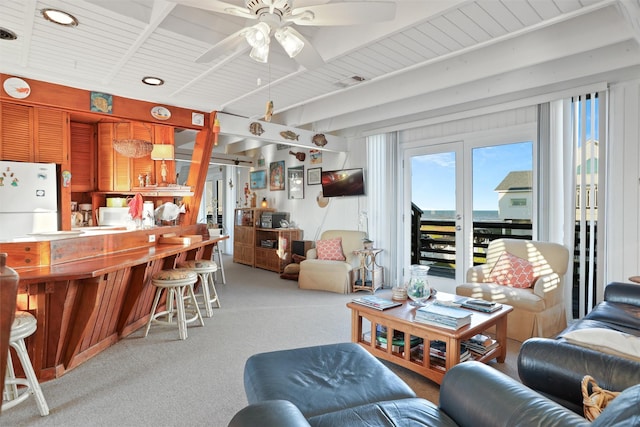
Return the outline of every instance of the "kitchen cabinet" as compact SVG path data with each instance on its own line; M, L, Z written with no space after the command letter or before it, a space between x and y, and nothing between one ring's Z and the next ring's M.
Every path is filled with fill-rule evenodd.
M70 129L70 138L71 142L70 147L70 168L72 176L71 187L71 192L90 192L96 189L95 183L96 175L95 177L96 161L95 154L96 134L95 125L84 123L71 122Z
M60 165L64 168L68 166L70 138L69 123L69 117L67 112L61 110L21 105L3 102L0 105L0 159L10 161L36 162L43 163L55 163Z

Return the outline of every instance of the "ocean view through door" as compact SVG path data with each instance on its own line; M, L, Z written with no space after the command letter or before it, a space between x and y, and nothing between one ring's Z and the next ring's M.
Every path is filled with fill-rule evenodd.
M452 279L459 283L464 280L468 267L485 262L484 253L489 241L502 237L531 238L535 196L533 178L533 142L504 142L487 139L473 143L469 141L443 144L417 149L410 154L411 174L412 243L411 254L411 264L422 264L430 266L429 276L439 282L448 283L447 288L454 286Z

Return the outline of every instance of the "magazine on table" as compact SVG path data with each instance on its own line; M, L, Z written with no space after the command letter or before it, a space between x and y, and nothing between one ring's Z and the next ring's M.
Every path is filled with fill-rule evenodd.
M379 310L383 310L403 305L402 303L386 299L372 295L362 296L364 297L354 298L352 301L359 304Z

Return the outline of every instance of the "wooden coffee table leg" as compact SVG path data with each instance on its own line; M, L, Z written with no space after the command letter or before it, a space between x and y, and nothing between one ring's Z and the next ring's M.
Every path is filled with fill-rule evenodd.
M496 339L499 344L500 352L496 359L500 363L504 363L507 353L507 315L501 317L497 320L496 327Z

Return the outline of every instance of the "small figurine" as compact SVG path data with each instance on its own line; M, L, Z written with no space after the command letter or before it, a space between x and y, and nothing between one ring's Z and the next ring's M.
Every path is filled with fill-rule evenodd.
M145 185L148 186L151 184L151 176L150 174L146 174L145 177Z
M138 177L139 185L140 187L144 187L145 185L145 174L144 176L141 172Z

